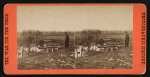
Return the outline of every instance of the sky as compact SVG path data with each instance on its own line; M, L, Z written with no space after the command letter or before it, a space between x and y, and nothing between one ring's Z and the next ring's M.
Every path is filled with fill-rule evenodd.
M84 6L79 6L72 5L68 6L17 6L17 31L31 30L48 31L79 31L87 29L98 30L119 30L132 30L133 28L133 6L131 5L110 5Z

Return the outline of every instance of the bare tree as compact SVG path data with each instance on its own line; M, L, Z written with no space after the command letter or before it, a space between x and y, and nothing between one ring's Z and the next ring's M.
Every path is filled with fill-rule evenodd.
M33 32L31 31L26 31L22 32L21 38L22 36L22 41L21 41L23 45L23 46L28 47L30 53L31 44L33 44L34 37L33 36Z

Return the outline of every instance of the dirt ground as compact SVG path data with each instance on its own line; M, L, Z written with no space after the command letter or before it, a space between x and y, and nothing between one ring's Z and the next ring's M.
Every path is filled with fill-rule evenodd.
M74 55L74 50L73 48L63 49L58 50L60 51L50 52L36 52L24 53L22 58L18 58L17 65L18 70L30 70L47 69L131 69L133 68L132 57L132 47L126 48L123 47L115 51L109 52L90 52L86 53L86 56L84 57L76 58L75 60L73 53Z

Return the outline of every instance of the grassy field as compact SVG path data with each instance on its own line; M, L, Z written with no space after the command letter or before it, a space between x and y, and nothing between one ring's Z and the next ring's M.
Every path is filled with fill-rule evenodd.
M133 65L132 67L132 48L122 48L116 51L108 52L96 52L96 55L86 57L82 58L78 58L76 61L77 69L132 69Z
M51 53L52 52L45 53L47 52L36 52L24 53L25 56L21 58L18 58L18 70L30 70L47 69L132 69L133 65L132 60L132 47L126 48L123 47L116 51L108 52L91 52L87 53L87 56L78 58L75 59L75 58L71 55L75 53L74 52L73 48L66 49L62 49L57 52Z
M70 32L70 47L66 49L64 48L59 49L58 51L50 52L23 52L23 57L17 59L17 69L20 70L29 70L48 69L131 69L133 68L132 57L132 32L128 32L130 37L129 44L130 46L127 48L123 47L118 49L118 50L103 52L97 52L95 51L86 53L86 56L78 58L74 58L74 51L73 44L75 40L74 39L73 33L71 34ZM65 38L64 33L57 33L57 35L52 35L53 34L52 32L51 35L48 35L46 34L50 34L50 33L41 34L40 36L36 36L36 39L34 36L34 38L31 42L27 42L31 40L27 38L30 37L30 39L32 35L27 35L29 34L28 32L21 35L21 34L17 36L17 40L18 48L20 47L18 46L30 46L30 44L35 43L36 43L41 39L56 39L59 43L64 44L64 40ZM109 32L103 32L98 34L94 33L96 34L89 33L91 34L85 33L85 34L81 32L76 34L77 41L82 43L82 42L86 40L90 41L87 39L87 35L92 36L94 36L95 37L91 39L93 40L98 39L96 42L100 39L103 38L110 38L119 39L121 43L125 44L124 43L124 41L125 35L123 31L121 32L111 32L107 31Z

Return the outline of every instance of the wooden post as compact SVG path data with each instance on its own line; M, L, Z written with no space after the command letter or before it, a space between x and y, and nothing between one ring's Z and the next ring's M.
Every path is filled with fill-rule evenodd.
M22 59L23 57L23 50L22 52Z
M110 48L112 53L113 50L113 47Z
M105 52L109 51L108 50L108 47L106 47Z
M76 41L75 36L75 32L74 34L74 46L75 56L75 60L74 67L76 70L76 58L79 58L77 56L79 55L76 54L77 52L75 41Z
M81 58L82 56L82 49L81 47L81 53L80 51L81 54Z
M46 51L47 54L49 49L49 48L47 48Z
M51 50L53 53L53 48Z

